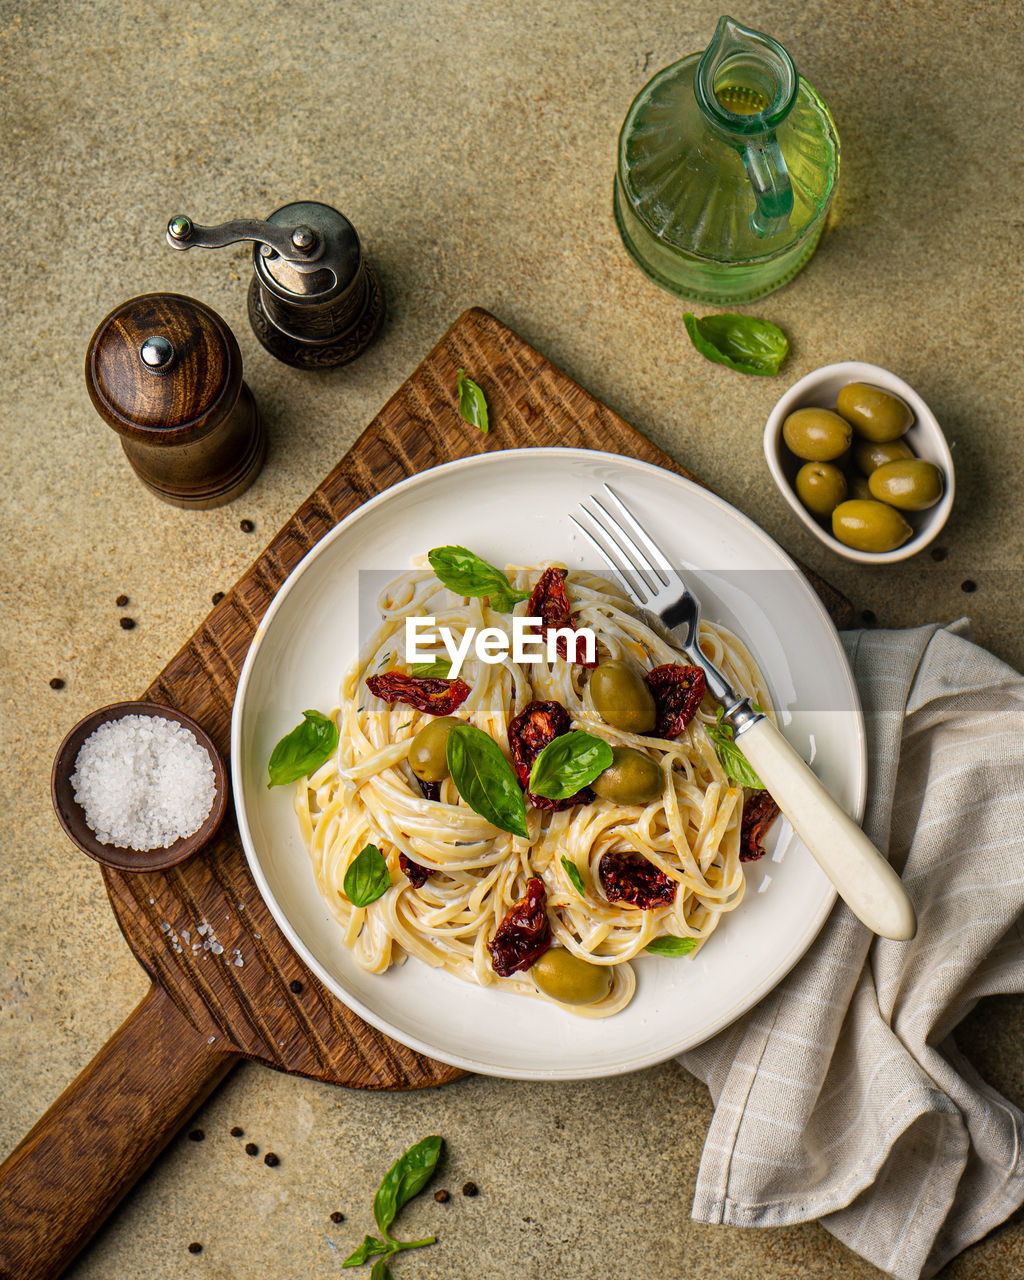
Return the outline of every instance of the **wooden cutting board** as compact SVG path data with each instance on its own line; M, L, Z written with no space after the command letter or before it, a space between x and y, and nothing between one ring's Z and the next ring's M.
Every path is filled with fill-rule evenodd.
M461 1075L459 1070L418 1055L367 1025L328 992L297 958L264 904L249 873L232 815L203 855L166 872L127 874L103 870L109 897L125 938L154 984L145 999L0 1168L0 1277L35 1280L57 1275L191 1114L242 1056L326 1082L371 1089L410 1089L443 1083ZM142 696L192 715L227 756L236 681L259 622L288 574L323 535L368 498L412 474L456 458L511 447L564 446L616 451L686 475L690 474L488 313L473 308L457 321ZM458 368L465 368L486 392L492 426L487 436L459 419L454 392ZM849 625L853 610L835 590L811 578L838 626Z

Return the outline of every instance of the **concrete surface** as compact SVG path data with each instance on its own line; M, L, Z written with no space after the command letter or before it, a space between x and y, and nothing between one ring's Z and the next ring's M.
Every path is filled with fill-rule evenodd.
M459 312L472 303L488 307L889 626L972 615L977 639L1019 667L1024 657L1018 589L1022 581L1021 168L1014 149L1023 25L1018 5L944 0L842 7L816 0L750 3L735 15L780 37L832 108L844 145L836 222L808 269L790 287L750 308L787 329L793 353L778 379L748 379L700 360L684 336L680 302L646 281L621 250L609 210L616 130L634 94L658 67L708 42L718 5L389 0L374 6L196 1L188 6L0 0L2 297L3 650L3 866L0 875L0 1149L9 1150L140 999L146 983L114 925L96 869L67 842L49 809L48 772L59 738L88 709L140 692L191 631ZM197 1116L207 1141L177 1140L69 1271L76 1280L330 1278L369 1225L372 1190L397 1151L431 1131L446 1136L448 1205L425 1198L403 1215L408 1231L438 1230L440 1246L398 1259L398 1277L769 1276L865 1280L877 1274L816 1226L751 1233L691 1224L688 1210L710 1108L704 1089L673 1063L629 1078L578 1084L512 1084L477 1078L416 1096L363 1096L244 1066ZM771 486L759 447L762 423L781 390L812 367L851 357L895 369L929 400L955 448L959 501L940 544L949 556L875 570L844 564L809 540ZM215 512L185 513L145 493L86 398L81 361L94 326L127 296L161 288L201 297L232 324L271 434L262 478L239 502ZM347 212L382 272L391 314L382 340L351 369L314 376L275 363L255 341L244 318L248 249L174 255L161 242L167 216L184 210L202 221L261 215L298 198L323 199ZM980 1007L962 1030L962 1044L994 1085L1024 1104L1021 1001L1007 997ZM1024 1272L1024 1226L1020 1217L947 1268L954 1280L993 1280ZM282 1156L276 1170L243 1156L230 1125ZM124 591L138 627L122 631L114 601ZM480 1184L478 1199L458 1194L467 1177Z

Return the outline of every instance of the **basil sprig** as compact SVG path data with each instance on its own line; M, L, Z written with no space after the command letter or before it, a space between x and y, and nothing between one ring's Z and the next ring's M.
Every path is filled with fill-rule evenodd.
M314 710L303 711L303 721L277 743L272 752L268 762L268 787L290 783L311 774L329 758L337 745L339 735L337 726L333 720Z
M516 603L529 598L529 593L513 588L505 574L496 567L462 546L446 546L433 549L428 553L428 560L435 574L443 584L458 595L469 597L490 597L491 607L500 612L510 612Z
M777 326L758 317L726 313L710 315L698 318L691 313L685 313L683 319L692 344L709 361L722 364L744 374L764 376L777 374L790 346L787 337Z
M653 939L645 948L646 952L667 957L680 957L691 953L698 944L698 939L691 937L680 937L673 935L666 935Z
M347 898L355 907L366 907L379 898L391 887L391 881L386 862L380 850L374 844L367 844L359 853L346 870L343 881L343 889Z
M733 730L730 725L723 723L723 708L719 707L717 713L717 723L713 725L705 725L705 729L714 745L719 759L728 777L739 785L759 790L764 789L763 784L740 748L733 739Z
M476 427L485 435L489 430L489 421L487 403L483 392L477 383L467 377L463 368L457 371L457 390L459 401L459 415L468 424Z
M410 674L415 677L422 678L448 678L451 670L451 661L442 657L427 663L419 663L410 665Z
M585 897L585 886L581 875L575 864L566 856L562 856L560 860L563 868L568 878L581 898Z
M495 741L487 733L468 723L460 723L452 727L447 737L446 756L450 774L460 795L473 810L499 828L523 838L528 838L525 803L515 773Z
M612 748L603 740L584 731L576 730L559 735L546 745L533 762L529 782L529 790L536 795L551 799L564 799L570 797L593 781L614 762Z
M435 1243L436 1236L412 1241L394 1240L389 1230L397 1214L403 1206L423 1189L435 1170L443 1144L440 1136L430 1136L413 1145L391 1166L378 1187L373 1203L374 1217L383 1239L366 1234L363 1241L341 1265L346 1268L365 1264L372 1256L381 1255L372 1270L371 1280L389 1280L391 1274L386 1261L396 1253Z

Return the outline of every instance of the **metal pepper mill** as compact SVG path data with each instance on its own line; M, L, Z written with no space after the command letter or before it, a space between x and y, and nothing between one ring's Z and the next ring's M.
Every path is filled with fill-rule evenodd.
M119 434L124 452L141 481L161 499L180 508L212 508L229 502L250 486L262 466L267 440L258 407L242 376L242 361L237 342L224 320L205 304L178 294L156 293L132 298L111 312L99 325L88 346L85 370L87 388L94 407L106 423Z
M253 240L253 274L248 293L248 309L251 326L262 345L276 358L299 368L314 369L343 365L357 357L376 336L385 316L384 296L372 267L365 259L355 228L339 211L321 202L303 201L282 206L265 221L237 220L211 227L199 226L184 214L170 218L167 229L167 242L176 249L221 247L241 241Z

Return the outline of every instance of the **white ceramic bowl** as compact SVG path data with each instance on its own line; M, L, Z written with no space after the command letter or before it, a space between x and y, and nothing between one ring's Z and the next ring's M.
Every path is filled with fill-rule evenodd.
M779 398L767 421L763 443L766 460L775 483L797 517L818 540L845 559L867 564L885 564L904 560L918 553L934 539L945 524L954 501L955 483L953 459L943 432L927 404L906 382L886 369L870 363L851 361L827 365L804 376ZM794 488L795 475L802 463L789 452L782 439L782 425L790 412L803 407L820 407L834 410L840 389L851 382L864 382L890 392L906 402L914 413L914 421L905 438L915 455L932 462L943 472L944 491L939 503L924 511L903 513L914 530L913 536L901 546L889 552L867 552L854 549L843 544L802 505Z

